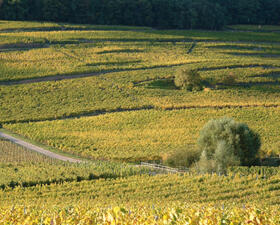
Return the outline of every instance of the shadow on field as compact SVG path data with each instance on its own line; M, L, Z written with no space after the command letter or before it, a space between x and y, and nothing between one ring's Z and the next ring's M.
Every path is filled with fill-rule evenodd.
M16 28L10 28L2 29L1 28L0 33L7 33L26 32L42 32L61 31L143 31L150 30L146 28L141 29L129 28L130 27L125 28L117 27L117 25L114 29L113 26L106 27L106 25L98 27L98 26L93 27L91 26L83 25L80 27L64 26L66 25L60 24L59 26L39 27Z
M35 43L22 43L4 44L0 45L0 52L4 52L21 51L28 51L34 49L44 48L48 48L49 46L49 44L41 43L33 42Z
M271 78L275 79L280 78L280 71L276 71L274 72L267 73L251 76L249 77L253 78Z
M131 71L149 70L153 69L168 68L185 65L188 64L192 64L190 63L178 63L180 64L160 65L159 65L135 68L129 68L117 69L105 70L98 72L90 72L82 74L66 74L56 75L41 77L37 77L24 79L12 80L4 80L0 81L0 85L6 85L4 86L15 85L24 84L35 83L51 81L58 81L70 79L84 78L86 77L99 76L104 75L109 73L113 73Z
M179 89L175 86L173 79L169 78L167 79L161 79L153 80L147 84L146 88L151 89L158 89L171 90L175 90Z
M269 64L251 64L247 65L233 65L221 66L205 68L198 68L198 71L211 71L227 69L231 69L246 68L255 68L259 67L265 69L275 69L280 68L280 66L273 66Z
M95 66L110 65L121 65L119 66L124 65L131 64L140 63L143 61L141 60L136 60L132 61L125 61L121 62L123 61L106 62L102 62L94 63L86 64L86 66Z
M261 160L261 166L277 167L280 166L280 157L271 157L269 158L265 158Z
M108 42L137 42L149 42L152 44L158 42L173 42L171 43L180 42L193 42L193 40L192 39L178 38L169 38L171 39L163 38L111 38L89 39L77 38L79 39L73 38L68 40L71 42L78 43L76 42L85 43L89 43Z
M279 86L279 92L280 90L280 81L276 80L277 81L272 81L256 82L240 82L233 85L225 85L228 86L237 86L248 87L252 87L257 86L255 87L266 86ZM225 84L220 84L223 85Z
M140 53L144 52L144 50L134 49L122 49L118 50L108 50L95 53L98 54L104 54L119 53Z
M33 43L26 43L22 42L20 43L0 44L0 51L2 52L15 51L26 51L37 48L47 48L54 45L58 45L62 47L69 44L77 45L82 44L92 44L106 42L148 42L152 44L156 43L157 42L170 42L174 43L179 42L191 42L193 41L188 41L181 39L176 40L172 39L173 40L163 39L85 39L80 38L76 39L70 39L63 41L42 40L31 42ZM131 49L133 50L121 50L105 51L97 53L98 54L120 53L128 53L145 52L141 50ZM12 36L8 38L12 39Z
M215 88L213 88L210 84L209 88L216 89L216 90L229 89L255 88L255 90L262 92L280 92L280 80L274 80L276 81L258 82L239 82L231 85L222 83L217 83ZM170 78L164 78L162 79L153 79L142 81L143 82L134 83L135 85L139 85L144 86L149 89L153 89L174 90L178 90L180 89L176 87L174 83L174 79ZM273 85L276 88L272 88Z
M268 58L276 58L280 57L280 52L279 53L267 53L262 51L267 50L280 50L280 48L275 46L271 47L257 45L251 46L253 45L247 46L234 45L228 44L230 45L226 45L208 46L207 48L211 49L232 50L234 51L230 52L221 52L221 53L230 55L239 56L257 57ZM245 50L253 51L255 52L238 52L233 50L242 50L247 51Z
M263 53L249 53L233 52L224 52L224 54L226 54L236 56L252 57L268 58L280 58L280 52L279 54Z
M1 28L0 33L9 33L26 32L39 32L46 31L44 32L51 31L59 31L66 30L62 27L56 26L51 26L49 27L41 27L19 28L12 28L2 29Z
M207 48L211 49L215 49L230 50L250 50L259 51L264 49L265 48L255 45L257 46L249 46L233 45L218 45L214 46L208 46Z
M211 49L231 50L233 50L234 51L229 52L223 51L220 53L236 56L242 56L268 58L279 58L280 56L280 52L273 53L264 52L262 51L269 50L278 50L280 51L280 48L274 46L273 48L271 47L256 45L251 45L247 46L241 45L236 45L228 44L230 45L225 45L209 46L206 48ZM240 52L234 50L242 50L247 51L245 50L253 51L255 52L244 52L240 51Z

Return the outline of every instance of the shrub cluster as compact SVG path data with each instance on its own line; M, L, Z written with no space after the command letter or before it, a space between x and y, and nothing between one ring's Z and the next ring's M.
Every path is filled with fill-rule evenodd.
M203 88L207 89L212 88L218 88L218 85L225 86L223 85L230 86L236 85L237 81L235 80L237 79L236 75L230 72L231 73L226 74L219 80L215 80L214 78L210 78L202 79L202 78L197 70L194 70L186 68L181 69L177 70L176 75L175 73L174 83L177 88L184 89L191 91L199 91L203 89Z
M176 166L195 167L199 172L204 173L216 172L221 173L226 173L228 168L234 166L252 166L258 164L258 155L261 144L259 135L249 128L246 124L237 122L230 118L222 118L218 119L214 119L209 121L201 130L197 145L197 150L191 149L180 150L172 154L167 158L166 163L171 166Z
M199 160L200 152L195 149L192 147L188 148L182 148L173 152L165 159L163 163L171 167L184 167L189 168L193 166L193 164Z
M236 84L236 77L233 73L229 73L222 77L221 82L222 84L227 85L232 85Z
M203 88L203 81L200 75L197 70L181 69L179 70L178 70L175 76L174 82L175 86L182 89L186 89L190 91L197 90L202 90Z

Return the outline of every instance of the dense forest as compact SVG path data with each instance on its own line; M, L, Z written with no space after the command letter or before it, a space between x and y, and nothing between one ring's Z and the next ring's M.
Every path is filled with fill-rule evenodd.
M197 28L204 29L220 29L229 24L280 24L280 0L0 0L0 19L11 20L26 20L49 21L79 23L110 25L127 25L148 26L160 28L193 29Z

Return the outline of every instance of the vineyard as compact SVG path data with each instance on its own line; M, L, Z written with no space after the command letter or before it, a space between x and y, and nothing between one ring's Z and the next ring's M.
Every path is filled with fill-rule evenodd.
M7 128L39 142L49 145L66 152L93 159L109 159L125 161L140 161L160 159L163 154L190 145L195 144L201 128L208 120L225 116L233 117L241 121L245 122L261 134L262 140L262 155L279 154L280 146L279 138L280 114L279 108L251 107L241 108L240 107L219 109L211 108L172 110L144 110L128 112L119 112L96 116L91 116L73 119L27 123L19 123L4 126Z
M155 176L147 175L138 175L125 178L107 179L101 179L89 181L80 181L66 182L63 184L54 184L23 188L19 187L13 188L8 188L0 191L1 205L23 204L32 205L36 205L43 201L45 205L60 206L66 206L76 202L84 203L84 205L93 204L100 206L109 206L113 204L130 204L139 203L152 204L172 202L184 203L215 204L230 204L234 203L240 206L244 204L265 205L269 206L279 204L279 196L280 192L279 179L279 175L272 176L264 178L256 174L252 174L248 176L241 176L238 174L232 174L226 177L215 175L199 175L201 176L169 174L167 175L159 175Z
M134 208L127 208L116 206L111 208L103 209L99 208L95 209L78 206L74 206L57 210L51 210L43 208L33 208L15 207L11 209L9 208L0 208L0 220L7 220L13 223L28 224L83 224L87 225L94 224L152 224L156 225L167 224L186 224L190 225L203 224L264 224L276 225L279 224L280 220L277 207L273 207L262 209L254 207L248 207L241 208L235 207L231 208L211 207L202 208L187 205L179 206L165 208L143 207L139 206Z
M0 163L18 164L30 162L31 163L50 163L48 164L56 163L56 160L34 152L32 152L24 148L14 144L9 141L5 139L0 139L0 150L1 148L0 155Z
M17 186L26 187L39 185L43 184L60 183L75 181L90 180L101 178L107 178L126 177L140 174L151 173L152 170L150 170L143 168L133 167L130 165L122 163L104 162L100 161L79 163L69 163L50 158L23 148L1 138L0 143L0 188L4 189L9 187L13 188Z
M217 174L200 174L190 169L187 173L170 174L139 165L143 161L160 161L177 150L196 145L200 130L208 120L227 116L246 124L261 136L260 158L279 157L280 153L279 129L280 125L280 26L233 25L222 31L184 30L159 30L146 27L112 26L10 21L0 21L0 131L9 133L32 143L37 143L58 154L65 154L82 159L82 163L68 163L53 159L17 145L5 139L0 139L0 224L232 224L280 224L279 210L280 200L280 167L230 167L226 176ZM174 85L175 72L183 68L197 70L205 83L201 91L181 90ZM230 81L226 81L229 75L234 78Z

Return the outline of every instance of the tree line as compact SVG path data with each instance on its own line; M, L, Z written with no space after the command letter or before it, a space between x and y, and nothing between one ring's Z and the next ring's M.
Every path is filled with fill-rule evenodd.
M205 29L218 30L229 24L263 24L275 25L280 23L280 0L0 0L0 19L9 20L28 20L64 22L75 23L81 23L107 25L120 25L147 26L159 28L188 29Z

